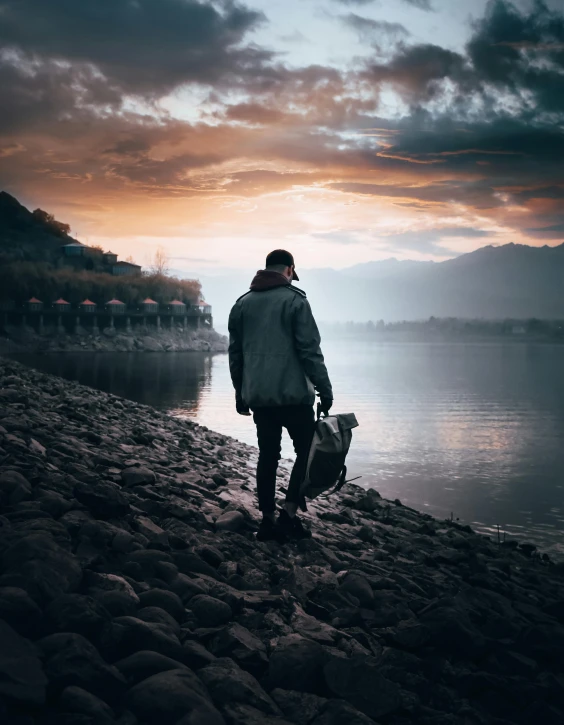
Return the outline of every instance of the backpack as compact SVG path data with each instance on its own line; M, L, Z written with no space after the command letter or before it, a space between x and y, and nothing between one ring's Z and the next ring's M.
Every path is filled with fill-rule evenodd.
M334 493L340 490L346 483L351 482L346 480L347 469L345 461L352 439L352 429L358 426L357 419L353 413L326 416L321 419L318 408L318 417L309 453L305 477L300 489L300 507L303 512L307 510L305 498L313 499L322 494Z

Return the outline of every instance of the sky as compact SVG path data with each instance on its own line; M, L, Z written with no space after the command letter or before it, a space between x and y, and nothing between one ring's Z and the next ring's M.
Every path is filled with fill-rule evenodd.
M441 261L488 244L558 245L564 240L564 3L560 0L474 0L473 4L454 0L215 0L0 0L0 186L31 209L42 207L70 225L80 241L105 247L147 266L160 245L169 253L171 269L182 278L259 269L271 248L289 248L299 268L341 267L388 258Z

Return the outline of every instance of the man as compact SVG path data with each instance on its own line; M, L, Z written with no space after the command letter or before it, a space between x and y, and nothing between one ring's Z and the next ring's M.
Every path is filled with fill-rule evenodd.
M314 410L315 388L320 395L322 410L327 414L332 405L333 392L321 350L319 332L304 292L291 284L293 280L299 280L292 255L284 250L275 250L267 256L265 269L258 272L252 281L249 291L237 300L231 311L229 321L229 361L232 380L236 394L236 407L239 414L249 416L252 409L257 431L259 455L256 477L259 509L263 516L257 536L260 541L306 538L311 535L296 515L300 499L300 488L305 476L307 461L315 426ZM275 521L275 496L276 474L281 451L282 427L287 429L294 445L296 460L291 474L284 507Z

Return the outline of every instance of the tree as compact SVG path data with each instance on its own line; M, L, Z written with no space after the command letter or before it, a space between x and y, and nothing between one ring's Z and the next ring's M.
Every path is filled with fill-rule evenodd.
M152 265L151 266L151 270L153 274L161 275L165 276L169 273L170 258L164 247L160 245L157 249L154 256Z

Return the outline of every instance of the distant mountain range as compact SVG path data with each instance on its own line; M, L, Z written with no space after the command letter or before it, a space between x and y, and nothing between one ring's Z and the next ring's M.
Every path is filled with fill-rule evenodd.
M554 247L532 247L524 245L508 244L501 246L488 246L441 263L389 260L361 264L339 271L328 269L300 270L300 281L297 285L305 290L317 319L324 322L421 320L433 317L449 317L499 319L525 319L534 317L546 319L564 319L564 244ZM213 307L215 323L225 324L233 301L248 289L248 284L238 276L208 276L200 278L206 298Z

